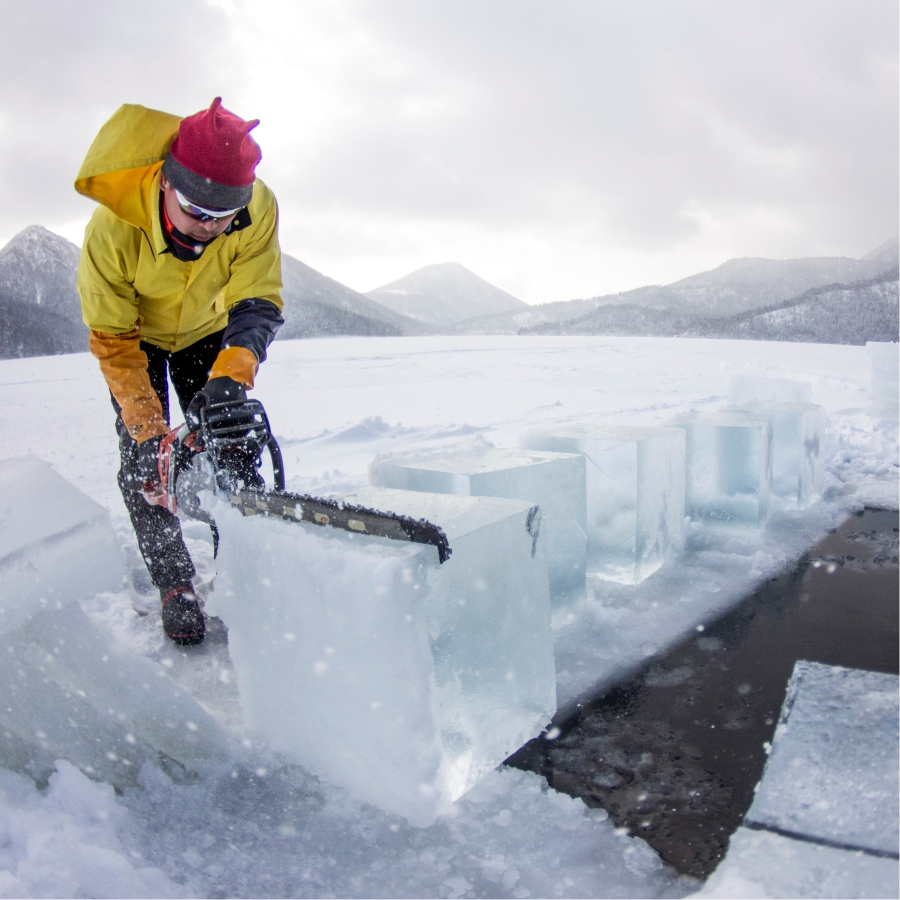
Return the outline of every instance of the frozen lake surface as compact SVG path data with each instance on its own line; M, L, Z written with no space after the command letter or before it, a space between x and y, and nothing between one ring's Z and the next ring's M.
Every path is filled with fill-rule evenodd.
M138 785L117 796L63 763L43 793L19 775L0 773L0 823L10 837L0 861L0 885L6 893L183 896L681 896L697 888L697 881L677 877L645 842L616 829L603 812L549 789L538 775L507 769L495 770L428 828L416 829L285 762L246 733L224 631L214 626L200 651L179 651L163 639L154 597L142 580L136 545L114 480L118 462L108 393L93 359L85 355L0 362L0 425L7 436L2 457L37 456L107 510L134 577L123 589L85 598L82 606L92 622L115 640L120 652L158 661L234 738L229 759L192 774L146 765ZM586 423L663 426L692 409L709 411L726 400L731 374L805 381L826 412L825 500L804 512L773 507L765 531L727 532L689 522L684 555L635 586L589 579L581 615L555 633L558 701L563 710L621 681L699 625L711 621L792 563L845 518L867 506L897 508L897 424L867 417L869 366L864 347L638 338L437 338L341 339L275 343L256 387L283 448L290 490L317 493L359 490L368 482L368 466L377 454L442 449L513 448L527 429ZM191 524L185 531L199 570L198 589L208 596L216 585L207 528ZM152 611L140 617L136 603Z

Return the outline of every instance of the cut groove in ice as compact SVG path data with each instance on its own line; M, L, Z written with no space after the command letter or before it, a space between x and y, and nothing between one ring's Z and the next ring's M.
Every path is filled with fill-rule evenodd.
M545 550L532 504L523 501L369 488L340 497L347 502L431 521L446 531L453 553L441 566L435 548L258 517L246 519L223 503L213 510L221 535L220 570L207 610L223 619L229 630L229 648L248 726L275 749L308 770L417 825L427 825L483 776L545 727L555 711L555 677Z
M682 429L607 425L582 425L530 433L521 440L529 448L582 454L586 461L586 507L589 571L606 579L631 583L641 582L684 549L684 502L685 438Z

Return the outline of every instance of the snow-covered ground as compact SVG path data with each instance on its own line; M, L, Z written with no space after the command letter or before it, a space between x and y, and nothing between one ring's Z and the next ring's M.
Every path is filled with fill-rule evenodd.
M684 633L725 609L799 555L844 517L866 505L898 508L898 424L866 416L869 362L862 347L701 340L571 337L426 338L354 338L276 343L259 376L255 395L264 401L284 453L289 489L318 494L365 486L368 465L376 454L439 447L516 446L520 435L533 426L576 423L667 424L677 413L724 403L731 374L804 380L827 413L825 498L804 513L777 509L762 533L716 531L691 522L685 556L635 587L590 580L582 615L555 634L559 704L566 708L585 692L615 681ZM181 652L164 640L157 615L138 616L133 607L159 603L139 583L134 587L85 600L85 612L126 650L161 662L235 736L232 758L185 780L145 766L140 785L119 796L63 763L43 793L17 774L0 772L0 895L119 896L679 896L696 889L696 883L674 877L643 842L618 833L602 813L552 791L533 774L498 769L430 828L416 829L279 760L245 736L226 644L214 631L201 649ZM117 453L108 394L92 357L79 355L0 362L0 427L6 439L0 458L36 455L109 510L131 568L140 568L136 546L116 485ZM185 531L200 572L201 590L210 591L214 570L206 528L190 523Z

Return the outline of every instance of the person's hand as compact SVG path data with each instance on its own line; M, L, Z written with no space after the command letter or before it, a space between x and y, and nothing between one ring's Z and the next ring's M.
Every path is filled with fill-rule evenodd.
M155 436L137 445L136 464L135 463L136 474L142 485L149 481L157 485L160 481L159 466L159 454L160 446L163 436Z
M245 385L227 376L219 376L208 381L204 388L197 392L189 403L186 413L186 420L188 425L193 431L200 427L200 410L205 406L227 402L247 400Z

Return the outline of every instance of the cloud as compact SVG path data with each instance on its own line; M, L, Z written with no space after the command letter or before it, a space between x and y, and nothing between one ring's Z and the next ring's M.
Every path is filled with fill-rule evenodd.
M218 86L217 72L225 66L216 53L217 42L231 43L227 19L204 3L169 0L124 3L108 0L65 2L0 0L0 186L5 200L0 208L0 235L7 239L24 226L36 223L62 230L71 221L83 226L94 205L75 194L72 184L84 156L99 127L120 104L130 102L187 114L209 104Z
M101 121L121 102L142 102L177 112L193 112L221 92L230 108L263 121L256 133L264 154L260 174L279 196L284 249L356 289L369 289L428 263L455 259L512 293L531 301L561 299L677 279L735 256L860 255L897 231L897 10L894 2L854 4L829 0L724 4L716 0L548 2L529 0L345 0L301 4L280 0L216 0L210 3L128 4L61 4L62 21L51 4L7 5L18 18L3 33L17 97L0 100L0 183L17 197L34 195L45 225L84 213L69 185L82 155ZM18 213L8 206L0 216L0 236L13 227ZM9 128L11 108L20 124Z

